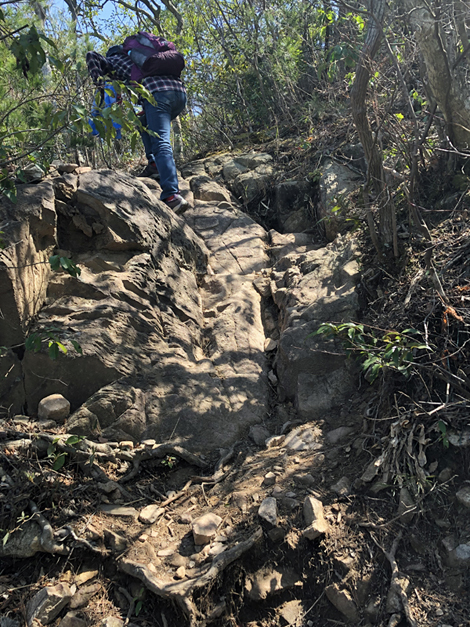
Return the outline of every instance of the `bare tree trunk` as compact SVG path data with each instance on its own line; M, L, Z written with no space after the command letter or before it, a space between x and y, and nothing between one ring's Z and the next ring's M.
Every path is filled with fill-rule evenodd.
M453 14L457 20L457 29L451 28L452 20L447 32L442 23L447 17L442 11L438 3L425 0L405 0L409 13L409 20L425 62L429 87L446 122L448 136L453 146L460 151L468 151L470 147L470 87L468 81L468 76L470 51L465 22L462 18L463 2L453 2L454 8ZM457 34L465 39L457 42Z
M179 116L173 120L172 125L174 137L174 157L176 162L179 163L183 160L184 156L183 151L182 128L180 117Z
M380 210L380 235L384 245L390 247L394 244L394 254L397 255L396 243L395 207L390 193L385 182L382 156L374 139L367 115L366 104L366 98L368 85L371 74L371 62L379 48L382 38L382 28L385 12L385 0L370 0L370 15L365 42L356 69L355 80L350 93L353 120L363 147L368 165L368 176L376 195Z

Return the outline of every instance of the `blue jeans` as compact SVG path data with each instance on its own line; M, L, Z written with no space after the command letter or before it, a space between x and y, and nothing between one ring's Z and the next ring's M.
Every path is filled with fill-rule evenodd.
M142 137L146 153L148 159L154 158L160 177L160 184L162 189L161 198L163 200L179 191L177 173L170 140L171 121L181 113L186 104L186 93L178 91L161 91L153 94L157 103L156 107L145 100L143 104L146 120L146 127L157 134L157 136L150 135L144 131Z

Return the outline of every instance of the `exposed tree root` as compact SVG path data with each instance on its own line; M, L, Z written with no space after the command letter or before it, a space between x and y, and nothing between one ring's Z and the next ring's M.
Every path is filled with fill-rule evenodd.
M390 551L388 552L382 547L372 534L371 535L374 542L383 552L390 564L392 572L390 585L388 595L388 599L392 598L399 599L403 611L410 627L418 627L418 624L412 616L408 598L403 585L403 576L399 571L396 559L396 552L403 534L401 530L392 544ZM400 622L401 616L396 612L391 615L388 627L393 627Z
M108 550L97 547L94 547L88 540L78 537L75 533L71 526L67 525L61 528L68 532L68 534L72 537L76 544L76 546L82 546L94 553L104 556L108 555Z
M248 539L238 543L231 548L215 557L208 570L199 577L179 582L165 582L159 579L143 564L124 557L118 563L120 570L138 579L152 592L162 598L175 601L182 610L188 619L190 627L201 627L205 622L191 598L194 591L207 585L214 580L225 568L252 548L262 537L263 533L260 526Z
M125 459L129 461L129 453L132 457L133 467L129 473L120 479L120 483L125 483L130 481L138 474L140 462L152 459L160 459L170 455L177 456L191 464L202 468L208 465L194 454L179 446L167 443L163 443L152 449L144 450L126 451ZM117 452L117 457L121 459L121 454Z
M45 517L40 512L36 504L32 501L29 502L30 509L33 515L31 519L37 522L42 531L40 540L43 551L52 554L56 554L65 555L69 554L70 550L69 548L55 542L52 527Z

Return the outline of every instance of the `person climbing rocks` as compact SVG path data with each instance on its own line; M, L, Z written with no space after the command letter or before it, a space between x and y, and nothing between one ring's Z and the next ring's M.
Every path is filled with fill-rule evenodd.
M171 122L184 110L187 100L186 91L180 76L185 61L172 43L150 33L141 33L128 37L123 44L114 46L108 50L105 57L94 51L89 51L86 56L88 71L95 85L99 87L104 86L104 76L130 84L139 81L153 96L157 106L142 98L143 115L143 125L153 133L141 132L148 163L142 175L156 179L159 177L162 190L160 198L169 207L180 214L189 204L181 195L179 191L177 172L170 140Z

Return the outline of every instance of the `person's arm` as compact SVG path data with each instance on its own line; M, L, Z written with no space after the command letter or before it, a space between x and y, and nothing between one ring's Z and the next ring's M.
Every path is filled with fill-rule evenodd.
M112 67L107 60L107 59L100 54L94 51L89 51L86 56L86 61L89 75L90 75L95 85L100 86L104 86L104 76L112 72Z

